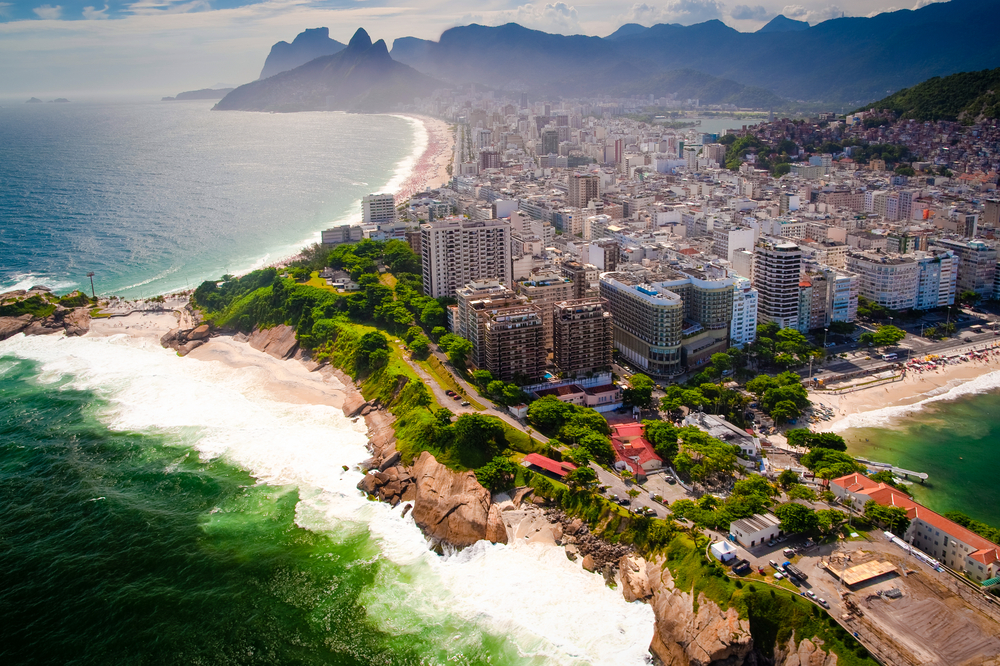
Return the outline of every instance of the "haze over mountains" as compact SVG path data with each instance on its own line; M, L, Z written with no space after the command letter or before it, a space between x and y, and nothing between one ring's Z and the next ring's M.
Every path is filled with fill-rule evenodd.
M430 75L452 83L475 82L494 87L562 95L606 94L620 67L632 67L647 75L650 81L671 70L692 70L741 84L766 89L783 98L837 104L861 104L932 77L1000 66L1000 41L995 38L996 25L1000 25L1000 3L995 0L954 0L911 10L900 10L868 18L852 17L834 19L809 27L780 16L756 33L741 33L717 20L691 25L661 24L646 28L631 24L604 38L550 34L511 24L495 27L471 25L449 29L436 41L406 37L394 41L391 57ZM637 74L626 82L632 88L643 88L643 78Z
M702 104L733 104L742 108L783 109L804 102L846 108L863 105L930 78L1000 66L1000 42L993 34L1000 23L1000 3L995 0L953 0L912 10L901 10L870 17L833 19L814 26L779 15L755 33L741 33L716 20L688 26L660 24L649 27L627 23L606 37L568 36L531 30L513 23L495 27L471 25L449 29L436 41L407 37L395 39L391 54L381 40L373 44L364 29L357 32L348 47L330 38L328 28L306 29L290 43L280 41L272 47L258 81L237 88L217 105L217 109L284 111L331 109L381 112L447 85L476 83L489 88L549 96L676 96L679 100L698 98Z
M373 44L365 29L358 29L346 47L335 54L319 57L293 69L240 86L228 94L215 106L214 110L232 110L281 112L333 110L380 112L393 110L397 104L425 95L444 84L393 60L383 39Z

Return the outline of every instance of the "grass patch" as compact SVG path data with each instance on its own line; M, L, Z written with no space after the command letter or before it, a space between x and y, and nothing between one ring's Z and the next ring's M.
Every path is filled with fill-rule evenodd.
M388 272L383 272L385 273L380 273L379 278L380 282L391 289L394 289L398 281L396 277L392 273Z
M310 273L310 279L302 284L313 287L336 293L338 293L336 289L328 285L324 279L319 277L319 271L314 271Z
M90 317L93 319L97 319L110 318L112 314L103 312L100 307L93 307L89 312Z
M8 301L0 306L0 316L5 317L18 317L27 314L35 317L42 318L48 317L54 313L57 306L36 294L28 298L15 301Z

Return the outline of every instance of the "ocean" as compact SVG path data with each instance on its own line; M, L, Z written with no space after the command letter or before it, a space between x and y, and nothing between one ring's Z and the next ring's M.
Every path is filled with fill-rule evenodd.
M213 102L7 104L0 109L0 291L42 284L62 291L90 286L87 272L94 272L96 292L134 298L193 288L205 280L264 266L286 257L319 238L319 231L339 222L360 218L360 198L367 193L395 190L426 145L426 133L417 121L395 116L336 113L263 114L209 111Z
M1000 486L996 482L995 464L1000 440L1000 373L992 372L913 406L888 408L852 416L834 427L848 442L848 452L874 461L891 463L905 469L927 473L930 477L923 484L916 480L908 486L917 501L940 513L959 511L988 524L1000 527Z
M368 500L355 488L362 475L353 466L368 457L364 425L347 420L337 408L277 402L264 388L263 371L180 357L152 341L120 335L102 338L18 337L0 343L0 662L22 664L591 664L645 664L653 629L653 610L643 603L626 603L619 592L566 558L561 549L525 544L487 544L438 556L403 509ZM76 266L88 267L132 290L165 291L286 252L336 216L350 216L369 184L328 192L329 183L382 183L398 177L422 137L402 119L321 114L294 116L207 113L205 107L138 106L107 109L110 125L125 117L171 130L171 140L96 150L75 175L64 165L56 191L67 211L95 204L95 189L133 203L151 196L180 211L190 189L198 190L198 209L214 220L214 235L231 251L217 255L179 240L177 224L150 246L142 236L157 225L139 217L93 214L101 251L88 255L85 243L63 248L57 238L71 238L87 225L75 215L19 218L17 234L3 236L6 280L75 282ZM229 171L230 184L248 198L242 201L220 184L208 188L191 180L189 155L205 140L234 156L251 126L281 133L314 162L312 172L275 139L276 158L253 146L249 185ZM311 146L373 146L373 127L387 131L396 143L382 137L385 170L334 160ZM180 268L164 276L163 262L114 262L137 251L130 243L171 253ZM126 187L115 163L161 165L144 188ZM306 220L285 211L286 226L272 229L266 219L293 201ZM263 165L283 163L309 183L292 185L290 176L272 174ZM236 204L253 213L256 227L224 210ZM4 206L25 211L37 204L15 201L6 187ZM60 269L57 257L67 257L78 252L73 271ZM36 250L26 238L33 227L44 240ZM213 127L198 132L181 127L191 117L196 128ZM97 106L78 112L102 117ZM279 180L300 193L288 196ZM4 164L5 179L18 170Z

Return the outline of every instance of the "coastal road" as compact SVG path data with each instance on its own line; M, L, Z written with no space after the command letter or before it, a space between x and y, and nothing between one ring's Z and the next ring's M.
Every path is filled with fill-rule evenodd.
M599 483L609 487L604 496L610 499L611 495L616 495L620 498L629 499L628 490L633 488L640 491L640 495L636 497L632 504L633 509L647 507L655 510L657 518L666 519L670 514L669 510L651 499L651 494L661 494L667 502L688 497L680 486L669 486L676 489L677 497L670 497L661 493L653 493L638 484L632 484L628 485L618 476L609 472L595 463L591 463L591 467L597 475Z

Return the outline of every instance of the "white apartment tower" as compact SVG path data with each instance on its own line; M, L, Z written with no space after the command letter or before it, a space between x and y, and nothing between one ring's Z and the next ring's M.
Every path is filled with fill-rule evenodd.
M395 209L394 196L391 194L371 194L363 197L362 201L363 223L377 225L395 222Z
M740 348L753 342L756 337L756 329L758 321L758 291L752 287L750 280L744 277L735 277L734 287L732 319L730 327L730 344Z
M511 224L505 220L472 220L454 217L420 224L424 294L433 297L453 297L457 289L468 283L479 280L495 280L506 285L511 285Z
M754 256L753 284L759 293L758 317L763 322L775 322L782 328L797 328L799 316L799 286L802 257L802 252L796 244L778 239L763 239L757 244Z

